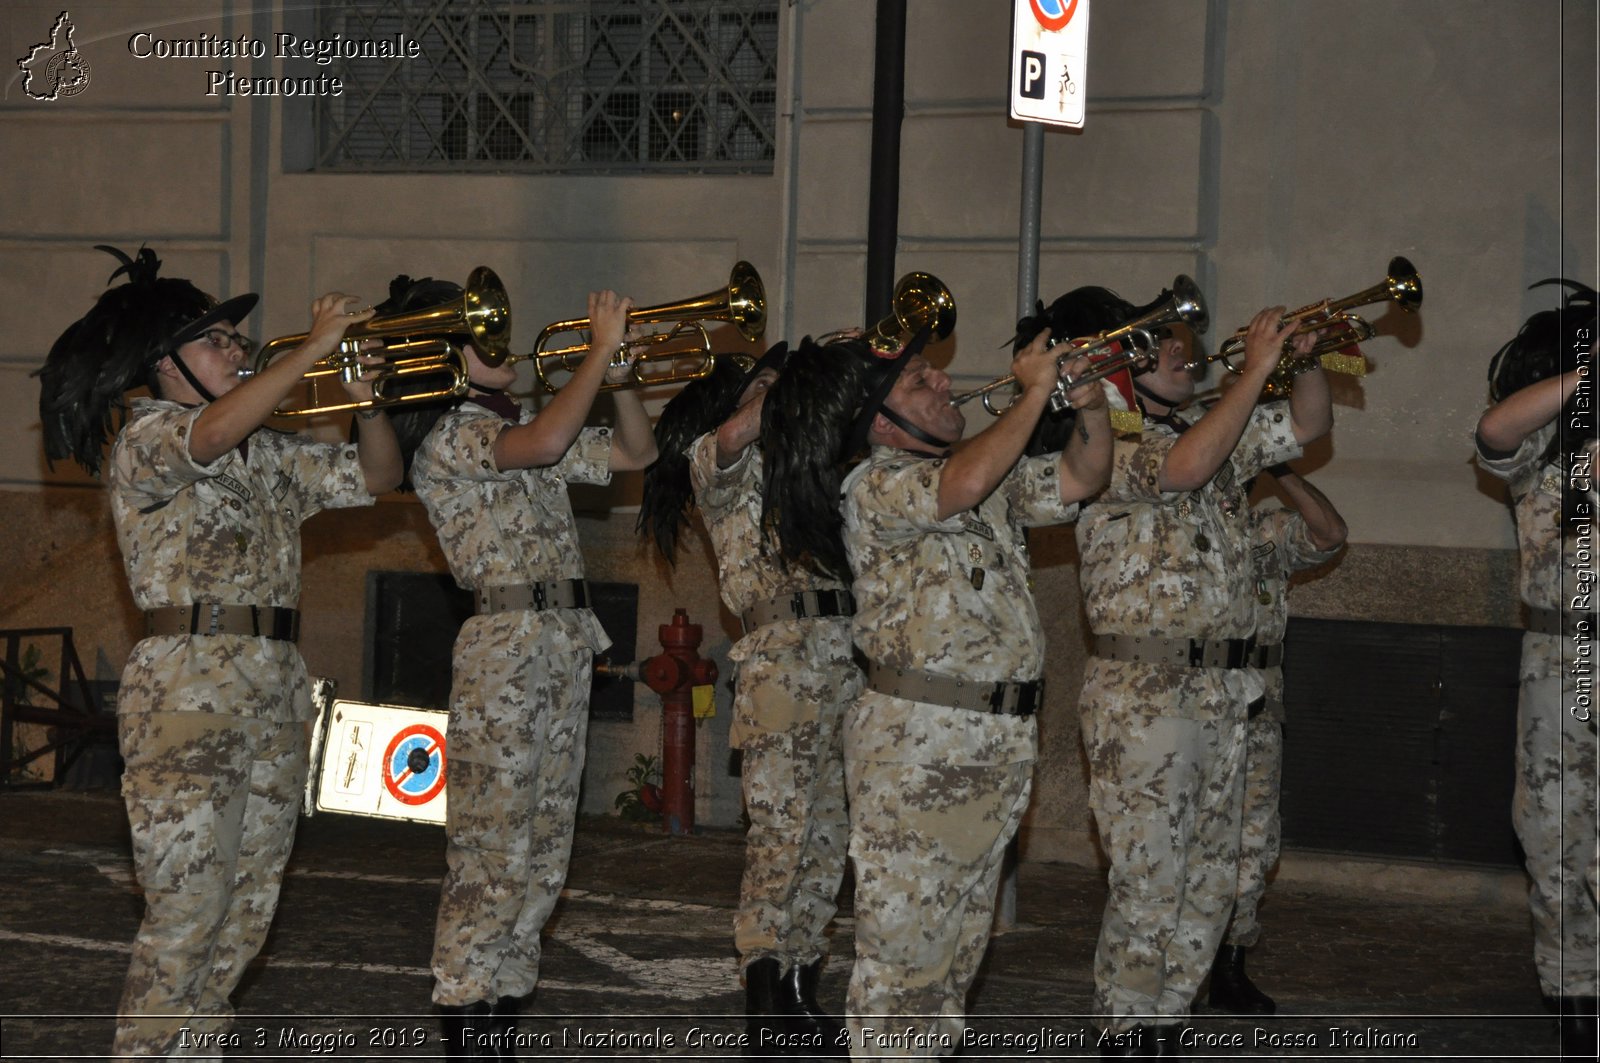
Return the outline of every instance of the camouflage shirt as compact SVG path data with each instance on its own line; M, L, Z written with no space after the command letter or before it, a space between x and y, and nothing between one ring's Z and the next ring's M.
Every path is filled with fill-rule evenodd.
M1287 595L1290 574L1325 563L1338 555L1343 546L1321 551L1311 541L1308 527L1302 515L1293 509L1258 506L1251 510L1251 551L1255 574L1255 632L1258 644L1267 645L1283 642L1289 616ZM1281 666L1263 670L1269 711L1282 712L1283 676Z
M838 590L846 588L842 581L818 576L814 571L798 566L785 567L766 549L758 531L761 513L762 456L757 446L747 446L735 463L727 468L718 468L716 432L701 436L691 447L691 477L697 505L706 524L716 560L722 601L736 617L758 604L780 596L813 589ZM737 641L730 656L736 661L763 649L774 640L787 644L798 641L800 624L795 620L765 625Z
M207 466L191 458L187 437L204 407L188 407L175 402L143 398L134 400L130 417L113 447L109 478L112 512L134 601L142 609L202 603L296 607L300 595L301 561L300 523L321 510L371 504L354 445L317 444L300 436L264 429ZM245 636L160 636L137 643L124 674L118 712L202 711L285 720L309 718L312 712L303 662L293 643Z
M1058 455L1023 459L981 504L940 521L937 516L937 494L944 461L880 446L844 481L844 539L854 576L854 640L869 662L982 681L1032 681L1043 674L1044 637L1030 585L1024 528L1065 522L1077 515L1078 505L1061 499ZM957 765L999 765L1031 761L1036 755L1036 718L996 715L905 700L867 691L858 702L846 730L846 753L852 759Z
M1559 463L1541 460L1558 426L1555 420L1529 435L1512 455L1500 458L1489 457L1478 443L1478 462L1486 471L1509 484L1518 541L1521 600L1529 606L1551 609L1566 608L1562 577L1569 588L1575 582L1572 573L1579 568L1578 536L1562 537L1562 471ZM1528 631L1523 637L1522 676L1525 680L1562 674L1563 641L1560 637Z
M417 451L412 466L412 480L435 530L455 581L466 590L582 578L584 570L575 521L567 491L567 483L607 484L610 480L611 432L606 428L584 428L560 461L551 466L500 471L494 460L494 444L509 422L498 413L469 400L443 414ZM590 609L547 610L544 625L566 626L572 643L587 645L597 653L611 644ZM524 409L517 423L527 424L534 416Z
M983 681L1030 681L1043 674L1044 638L1029 580L1029 563L1023 528L1067 522L1077 515L1078 504L1062 501L1057 455L1023 459L980 505L942 520L937 518L938 485L945 462L878 445L844 483L844 538L854 577L856 643L873 663Z
M1170 427L1148 421L1139 440L1116 439L1111 483L1085 511L1077 527L1082 592L1091 630L1096 633L1198 638L1243 638L1255 631L1254 575L1250 559L1249 508L1244 484L1263 468L1299 455L1286 401L1257 406L1232 454L1211 480L1195 491L1160 491L1160 471L1179 435ZM1203 410L1185 410L1179 415L1190 425L1199 420Z

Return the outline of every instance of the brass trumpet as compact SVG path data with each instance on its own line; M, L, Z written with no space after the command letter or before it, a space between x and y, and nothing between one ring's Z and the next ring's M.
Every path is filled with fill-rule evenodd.
M1178 275L1163 300L1144 315L1097 335L1067 342L1085 344L1066 351L1056 359L1058 366L1070 359L1087 356L1095 365L1080 377L1062 376L1050 398L1050 409L1059 411L1067 407L1069 391L1088 383L1102 380L1126 369L1131 369L1149 361L1157 345L1156 330L1177 323L1184 323L1197 333L1204 333L1209 323L1209 315L1202 295L1195 282L1186 275ZM1005 412L1018 395L1015 375L1009 374L980 387L953 397L950 404L959 406L974 398L980 398L985 409L995 417ZM1008 385L1013 386L1012 397L1003 407L995 404L992 393Z
M305 404L283 406L274 411L278 417L297 417L432 402L466 393L469 384L464 344L471 343L486 363L498 364L506 358L510 327L510 305L503 286L493 270L480 266L471 273L462 296L431 307L378 316L347 329L336 351L314 363L302 377L307 390ZM276 338L263 345L257 355L254 369L239 372L244 378L265 370L272 358L303 344L309 332ZM337 396L324 401L320 393L321 384L349 383L364 375L372 377L373 398L357 401L340 389ZM360 362L363 340L384 339L384 349L371 351L385 361L366 367ZM390 390L401 382L421 387L392 395Z
M1339 299L1325 299L1294 310L1282 317L1280 327L1297 322L1297 327L1284 347L1284 355L1263 388L1263 399L1282 398L1292 393L1292 381L1296 375L1319 364L1326 369L1351 375L1365 375L1365 359L1340 355L1344 348L1371 338L1377 331L1363 317L1347 311L1351 308L1389 300L1408 313L1416 312L1423 300L1422 280L1414 267L1404 256L1396 256L1389 261L1385 278L1373 286ZM1220 360L1228 371L1237 374L1244 370L1236 361L1244 353L1246 329L1241 328L1204 361ZM1293 337L1318 331L1328 331L1304 356L1293 356L1291 350Z
M748 340L754 342L764 331L767 310L763 283L754 266L741 260L733 267L727 287L676 302L629 310L629 324L673 323L672 329L625 341L613 356L612 365L624 364L632 352L637 351L630 380L602 385L602 390L681 383L709 376L717 361L704 321L728 321ZM557 372L573 373L593 348L587 341L549 350L551 338L564 333L581 331L592 327L589 317L554 322L541 330L532 353L509 356L509 362L532 360L539 381L550 394L560 389L550 376ZM665 364L668 368L659 372L646 372L647 367ZM693 346L680 345L687 335Z

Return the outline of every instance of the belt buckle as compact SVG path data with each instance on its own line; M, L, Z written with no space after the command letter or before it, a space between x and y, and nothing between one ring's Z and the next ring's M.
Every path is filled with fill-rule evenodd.
M532 605L535 610L543 610L546 608L547 600L544 583L536 581L530 585Z
M1206 667L1206 657L1207 641L1202 639L1190 639L1189 644L1189 667Z
M995 682L988 698L991 714L1006 714L1006 695L1009 685L1004 682Z
M795 620L805 619L807 615L804 592L795 592L789 599L789 608Z

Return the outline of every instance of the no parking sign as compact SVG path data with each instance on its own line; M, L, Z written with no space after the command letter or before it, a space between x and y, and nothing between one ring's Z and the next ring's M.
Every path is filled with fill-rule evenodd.
M340 699L332 702L319 720L316 744L322 755L314 762L308 789L314 788L314 800L309 804L317 810L444 824L447 805L448 750L445 711L366 703Z
M441 793L444 787L445 742L442 733L427 723L417 723L403 729L389 742L384 760L383 783L391 795L401 802L411 805L425 804Z

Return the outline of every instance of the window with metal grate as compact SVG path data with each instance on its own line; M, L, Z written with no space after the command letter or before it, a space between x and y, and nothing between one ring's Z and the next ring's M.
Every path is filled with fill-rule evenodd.
M590 173L771 173L775 151L779 0L459 0L426 6L404 0L361 0L318 8L318 37L386 41L402 35L419 43L417 58L339 58L333 68L344 82L344 92L315 101L315 171Z

